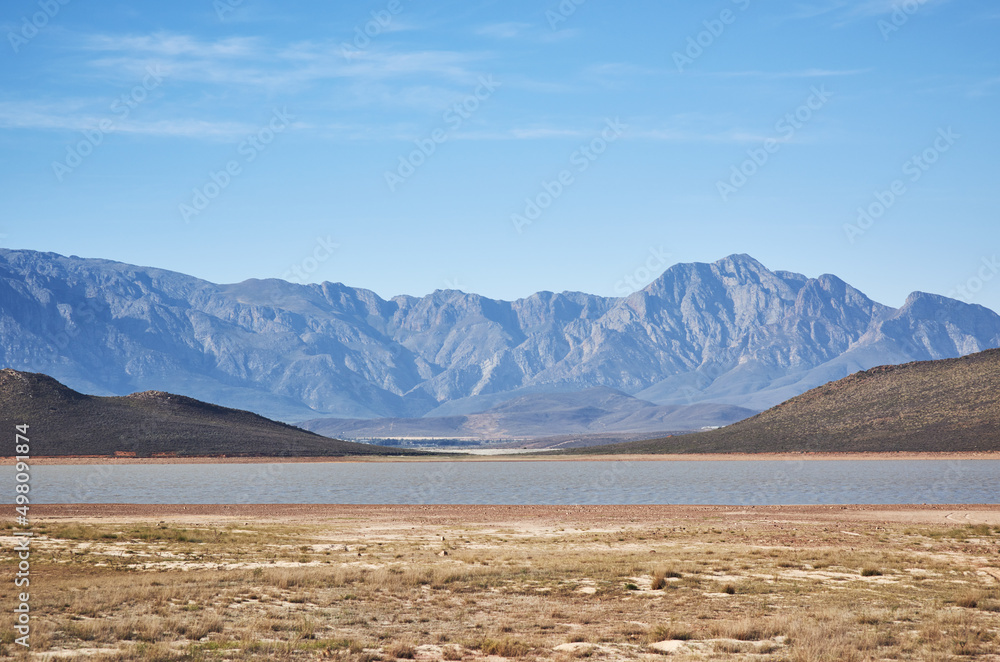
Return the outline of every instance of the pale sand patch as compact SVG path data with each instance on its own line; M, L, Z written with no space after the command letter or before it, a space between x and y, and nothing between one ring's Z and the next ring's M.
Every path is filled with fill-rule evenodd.
M990 568L980 568L977 573L986 580L986 583L1000 583L1000 569Z
M59 658L79 656L84 658L102 655L109 655L121 652L116 648L82 648L71 650L62 650L50 651L45 653L45 658Z
M668 640L650 644L649 648L656 651L667 654L671 654L692 653L699 652L705 649L705 645L699 642L689 642L674 640Z
M425 644L416 647L415 659L420 660L439 660L443 659L444 651L442 647L434 644Z
M428 525L449 525L486 526L493 532L503 535L533 535L543 531L553 536L560 535L557 529L569 526L576 530L594 527L590 532L595 533L641 527L662 523L674 527L688 519L693 524L709 521L730 522L734 521L814 524L825 522L935 524L959 523L1000 525L1000 504L940 505L887 505L763 506L734 508L730 506L634 505L607 506L360 505L316 504L153 505L138 504L33 504L31 512L35 520L84 520L92 518L115 523L148 522L154 518L174 525L182 523L205 525L216 523L245 525L262 521L315 523L329 521L333 524L352 521L362 522L361 532L395 528L399 535L409 536Z
M760 653L765 650L769 650L782 647L788 639L784 637L762 641L744 641L735 639L723 638L706 639L697 641L688 641L668 640L650 644L649 648L665 654L693 654L710 652L717 647L725 647L729 650L741 650L753 653Z
M895 578L891 576L875 576L865 577L857 574L826 571L783 570L777 574L780 578L800 580L821 580L844 581L861 581L869 583L882 584L894 584L899 582L899 578Z
M553 648L553 650L573 654L580 652L585 652L592 651L595 647L595 645L584 642L572 642L558 645Z

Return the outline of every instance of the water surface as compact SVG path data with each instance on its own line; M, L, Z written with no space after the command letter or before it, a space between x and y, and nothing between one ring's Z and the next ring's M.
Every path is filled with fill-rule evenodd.
M354 462L238 464L94 465L38 465L31 468L32 503L236 504L241 503L411 504L688 504L729 505L963 503L1000 503L1000 460L632 461L521 461L475 462ZM0 474L0 492L14 494L14 468L6 467Z

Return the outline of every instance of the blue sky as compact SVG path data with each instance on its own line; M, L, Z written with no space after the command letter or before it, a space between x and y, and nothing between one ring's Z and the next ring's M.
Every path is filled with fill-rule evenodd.
M509 300L542 290L620 294L644 285L668 265L748 252L772 269L838 275L883 303L898 306L913 289L948 294L1000 310L998 166L1000 71L1000 8L987 1L930 0L677 1L612 3L600 0L417 2L410 0L340 3L255 0L176 0L170 3L63 0L9 0L0 11L0 184L2 245L170 268L221 283L276 276L301 281L340 281L388 296L454 288Z

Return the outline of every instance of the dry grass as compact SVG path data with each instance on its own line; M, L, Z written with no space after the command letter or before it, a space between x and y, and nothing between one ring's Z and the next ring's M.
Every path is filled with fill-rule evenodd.
M912 529L871 524L848 524L694 521L566 530L558 525L522 529L451 524L377 528L362 522L332 520L320 523L161 526L131 523L54 522L39 526L32 553L33 652L58 652L64 659L113 660L300 660L331 658L351 662L427 659L462 660L485 656L532 660L580 658L641 659L656 642L671 641L693 654L726 659L808 661L972 659L1000 649L1000 589L979 570L994 563L1000 530L978 527L958 536L953 527ZM0 627L0 657L19 655L9 623ZM10 556L3 561L3 582L15 571ZM582 644L569 653L553 649L569 642Z

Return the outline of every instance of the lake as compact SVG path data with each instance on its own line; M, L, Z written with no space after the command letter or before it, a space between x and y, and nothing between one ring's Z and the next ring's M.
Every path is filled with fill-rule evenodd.
M801 505L854 503L877 504L1000 503L1000 460L634 461L519 461L477 462L364 462L225 464L92 465L40 465L31 467L31 503L237 504L244 503L404 504L609 504ZM14 467L0 471L0 490L14 500Z

